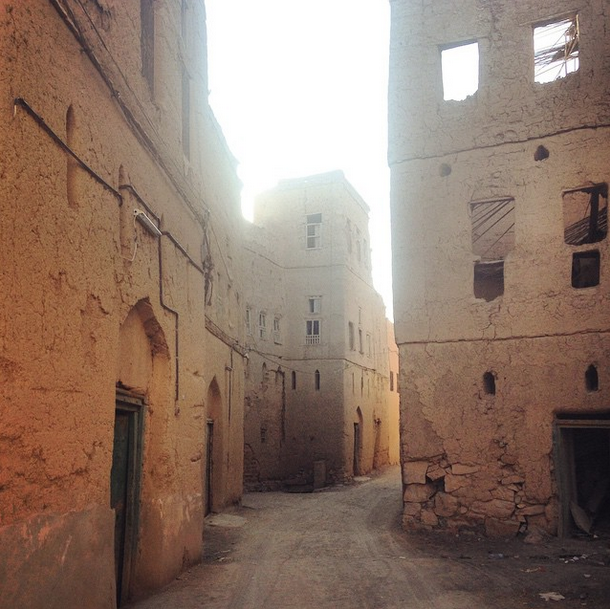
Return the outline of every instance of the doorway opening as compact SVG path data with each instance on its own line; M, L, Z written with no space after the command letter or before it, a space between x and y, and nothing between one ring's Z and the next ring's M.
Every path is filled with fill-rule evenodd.
M559 536L564 537L584 534L610 537L610 415L592 417L576 417L568 419L558 419L556 423L558 476L560 507Z
M111 494L110 502L115 514L114 548L117 608L129 599L130 585L137 549L140 486L141 476L142 446L144 402L141 397L135 396L121 390L117 390L116 402L112 467L111 472Z
M205 511L204 515L206 516L212 512L213 502L213 481L214 459L214 420L209 419L207 423L206 455L205 500Z

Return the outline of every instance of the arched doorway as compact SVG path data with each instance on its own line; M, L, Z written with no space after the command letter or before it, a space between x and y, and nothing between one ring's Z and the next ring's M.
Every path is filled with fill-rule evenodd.
M222 414L222 397L215 377L209 385L206 402L208 415L207 419L205 444L206 448L206 461L204 487L204 515L208 514L219 509L222 505L223 467L223 437Z

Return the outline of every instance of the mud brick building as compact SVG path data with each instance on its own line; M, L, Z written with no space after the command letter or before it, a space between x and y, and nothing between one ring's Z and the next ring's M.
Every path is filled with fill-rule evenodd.
M241 303L241 213L234 163L207 103L204 3L142 0L24 0L0 5L0 350L0 608L73 607L109 608L170 582L181 569L200 558L204 513L239 500L243 486L243 331Z
M455 529L480 526L490 535L511 535L535 526L562 535L603 526L610 516L610 400L608 391L610 283L607 226L608 182L610 178L610 9L602 0L553 1L392 0L389 158L392 177L392 221L396 335L401 357L401 418L405 527Z
M341 482L386 464L398 462L398 396L396 386L390 387L390 347L394 339L386 321L384 304L372 284L368 223L368 207L340 171L279 182L278 186L256 198L254 224L247 229L245 289L247 363L245 417L245 483L248 488L269 488L284 483L307 486ZM392 355L392 384L397 371L395 351Z

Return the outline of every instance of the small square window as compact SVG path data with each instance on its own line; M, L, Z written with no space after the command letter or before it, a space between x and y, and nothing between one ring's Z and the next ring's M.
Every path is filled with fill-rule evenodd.
M475 298L481 298L489 302L501 296L504 292L504 260L491 262L476 262L474 268L474 294Z
M598 285L600 280L600 255L599 251L575 252L572 259L572 277L571 282L573 288L583 288L592 287Z
M472 95L479 89L479 47L478 42L470 42L441 49L441 58L443 93L444 100L450 100L461 101Z
M547 83L562 78L579 69L579 27L578 14L570 17L541 24L534 27L533 35L534 51L534 81L540 83Z

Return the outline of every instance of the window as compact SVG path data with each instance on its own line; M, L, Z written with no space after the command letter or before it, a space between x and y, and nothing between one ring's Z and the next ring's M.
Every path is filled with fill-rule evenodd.
M359 351L362 355L363 353L363 333L361 329L358 330L359 346Z
M275 317L273 323L273 334L274 342L277 344L281 344L281 339L280 320L279 318Z
M266 315L264 312L260 312L259 315L259 338L264 339L265 339L266 335Z
M390 391L394 391L394 375L393 371L390 371Z
M355 350L355 338L354 325L352 322L348 322L348 331L349 349L351 350Z
M595 365L591 364L585 372L585 382L587 391L591 392L599 390L599 382L598 373L597 369Z
M447 47L441 50L441 59L443 94L444 100L461 101L472 95L478 90L479 82L479 46L477 42L469 42Z
M320 313L321 307L321 298L317 296L313 296L308 298L308 310L310 314L316 314Z
M599 284L600 276L600 255L599 251L574 252L572 262L572 287L577 288L585 288L595 286Z
M372 341L371 336L368 332L366 336L367 352L367 356L370 358L372 355Z
M251 335L252 331L252 317L251 313L252 313L251 309L248 307L246 308L245 317L246 331L248 335Z
M155 27L154 12L154 0L141 0L140 5L141 31L141 54L142 74L147 82L151 93L154 93L154 31Z
M540 83L546 83L565 77L570 73L577 71L579 67L579 27L578 14L570 17L540 24L534 27L533 35L534 51L534 81Z
M291 384L292 390L296 390L297 386L297 376L296 371L292 371L291 374Z
M485 394L490 395L496 395L496 378L494 373L489 371L484 373L483 378L483 386Z
M316 249L321 247L321 230L322 214L318 213L307 215L306 232L306 249Z
M315 390L318 391L320 390L321 382L320 374L319 370L316 370L314 374L315 386Z
M362 325L362 309L360 306L358 309L358 324L361 325Z
M607 234L608 200L608 185L604 183L583 188L565 191L563 195L564 239L565 243L571 245L579 245L599 242L606 238Z
M306 320L306 344L310 345L313 344L320 344L320 320Z
M474 265L474 296L489 301L493 300L504 293L504 258L514 249L515 239L515 205L512 196L498 199L471 203L471 217L472 227L471 234L473 254L480 258Z
M190 78L186 71L183 68L182 77L182 146L184 154L187 158L190 158L191 149L190 148Z

